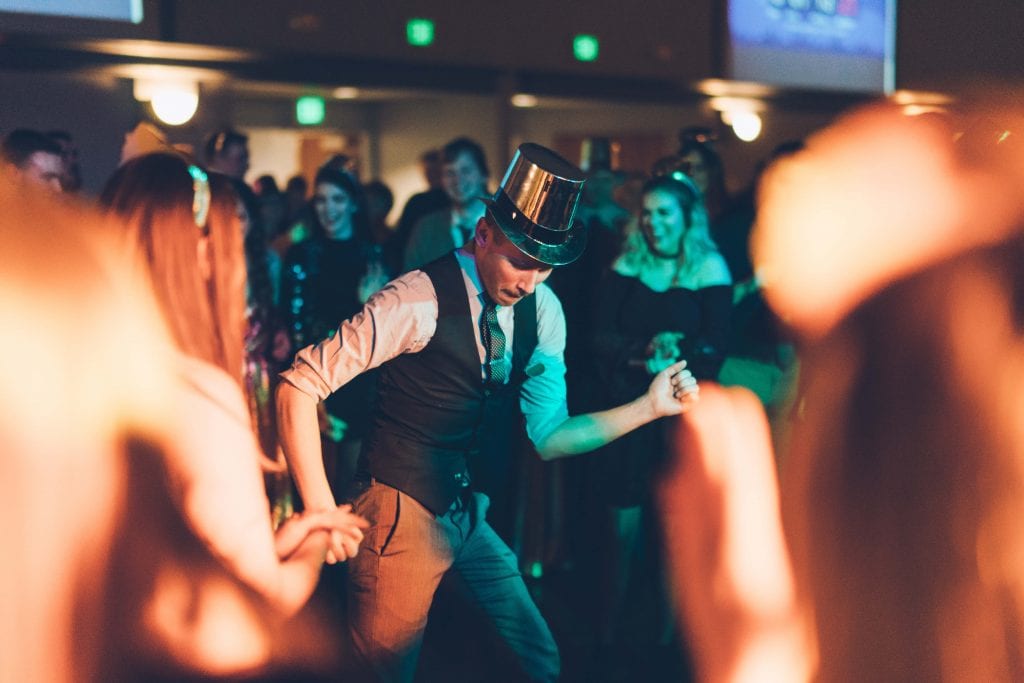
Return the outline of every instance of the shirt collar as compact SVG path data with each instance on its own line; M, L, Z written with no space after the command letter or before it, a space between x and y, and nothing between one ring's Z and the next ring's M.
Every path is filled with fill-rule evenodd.
M457 261L465 276L467 283L468 295L482 298L482 294L484 290L482 283L480 279L474 255L465 250L460 248L455 251Z

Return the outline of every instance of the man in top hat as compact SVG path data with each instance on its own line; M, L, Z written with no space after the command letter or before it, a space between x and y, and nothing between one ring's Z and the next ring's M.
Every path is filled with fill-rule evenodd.
M378 400L371 430L364 440L354 510L371 523L360 551L349 563L350 629L356 651L379 680L411 681L432 598L443 576L460 583L513 652L530 680L555 680L559 672L559 655L552 635L528 593L513 553L486 523L487 497L473 490L471 461L488 456L489 445L505 438L519 413L525 416L527 434L545 460L591 450L661 416L682 413L697 396L696 382L680 362L655 376L647 392L630 403L604 412L568 417L564 376L565 321L559 301L544 282L554 267L574 261L583 250L586 235L572 222L584 177L580 169L538 144L522 144L468 244L395 280L370 298L362 312L342 323L334 337L300 351L277 393L283 447L307 509L317 510L337 505L324 473L316 414L317 403L361 372L381 365ZM332 560L347 559L339 541Z

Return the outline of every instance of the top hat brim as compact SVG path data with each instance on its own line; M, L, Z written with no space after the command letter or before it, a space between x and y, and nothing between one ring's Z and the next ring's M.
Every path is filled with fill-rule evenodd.
M584 225L576 221L569 229L569 235L566 241L559 244L548 244L532 237L515 224L492 198L486 197L481 199L487 205L489 214L507 239L522 252L533 259L550 266L562 266L576 261L584 251L587 241L587 233ZM533 225L528 220L520 218Z

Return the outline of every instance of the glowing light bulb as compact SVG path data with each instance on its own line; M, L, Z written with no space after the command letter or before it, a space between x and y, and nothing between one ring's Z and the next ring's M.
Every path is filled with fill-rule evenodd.
M750 142L756 139L760 135L762 128L762 121L759 115L754 112L733 112L731 116L731 127L738 138L746 142Z

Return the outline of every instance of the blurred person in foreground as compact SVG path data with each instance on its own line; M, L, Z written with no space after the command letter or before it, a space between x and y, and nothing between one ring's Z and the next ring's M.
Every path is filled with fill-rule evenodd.
M335 669L335 643L327 650L321 622L304 616L287 622L259 596L233 576L183 522L166 469L167 454L180 445L178 435L198 427L189 420L190 390L177 371L177 355L144 272L123 248L123 230L110 231L94 208L79 203L55 203L47 193L23 188L0 176L0 240L7 256L0 277L0 440L4 444L0 467L0 493L9 513L0 517L0 541L5 557L0 566L0 680L63 683L153 680L273 680L286 672L319 680Z
M591 450L661 416L686 411L697 397L696 383L680 361L654 376L646 392L634 401L603 412L568 417L564 377L565 322L558 300L544 283L554 267L577 259L585 244L585 234L572 222L583 172L546 148L528 143L521 146L469 242L440 259L400 277L372 296L360 313L342 323L334 337L300 351L277 392L283 447L308 510L332 510L337 503L324 471L317 421L317 404L367 369L382 367L371 431L364 440L354 509L370 521L366 542L349 567L350 628L355 647L377 679L407 681L413 678L431 604L442 579L458 584L514 655L519 670L508 673L551 682L559 676L560 661L556 643L519 572L515 555L487 523L488 498L473 486L474 461L504 447L517 422L525 416L528 434L543 459L558 458Z
M699 407L677 423L678 459L659 496L673 554L676 583L702 681L1015 681L1024 676L1024 433L1021 422L1024 341L1024 206L1019 189L1024 183L1024 112L990 99L941 115L911 117L887 103L853 113L808 140L806 150L772 167L765 180L754 243L755 262L765 275L766 297L799 334L803 367L802 410L781 453L781 497L764 413L749 391L705 386Z
M344 506L292 517L273 532L261 468L275 467L261 454L242 389L244 348L246 271L237 198L227 178L207 172L175 155L156 152L133 159L119 168L105 186L100 200L114 226L122 229L127 243L144 263L161 312L177 348L173 358L176 372L191 390L184 395L188 427L180 433L167 461L174 493L191 528L232 572L284 614L293 614L305 604L314 589L327 549L329 533L338 536L338 554L354 556L362 538L361 521Z

